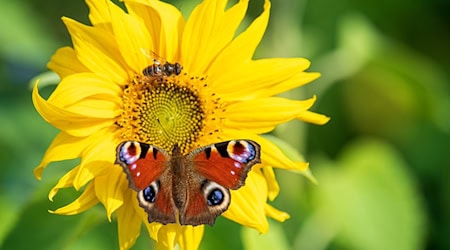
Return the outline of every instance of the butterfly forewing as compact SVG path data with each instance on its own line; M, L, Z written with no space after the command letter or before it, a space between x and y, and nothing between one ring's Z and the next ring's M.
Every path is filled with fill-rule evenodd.
M120 144L117 148L117 157L116 162L122 166L130 183L130 187L138 191L143 190L159 177L164 170L168 161L169 156L166 152L150 145L143 143L132 141L127 141Z
M249 140L232 140L211 145L197 149L188 155L188 159L192 160L192 164L196 171L207 179L211 180L228 189L236 189L244 185L248 173L253 165L260 162L260 146L256 142Z

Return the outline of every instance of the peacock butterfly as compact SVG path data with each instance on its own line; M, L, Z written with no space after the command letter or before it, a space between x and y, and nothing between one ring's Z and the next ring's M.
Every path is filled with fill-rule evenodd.
M129 187L136 191L139 204L147 213L149 222L159 222L163 224L176 223L183 225L197 225L206 224L213 225L217 217L228 209L231 199L229 189L235 190L244 185L248 173L253 165L260 162L260 145L250 140L231 140L202 147L194 150L186 155L182 154L179 148L176 144L170 154L161 148L141 142L131 141L125 141L118 145L116 163L122 166L129 181Z

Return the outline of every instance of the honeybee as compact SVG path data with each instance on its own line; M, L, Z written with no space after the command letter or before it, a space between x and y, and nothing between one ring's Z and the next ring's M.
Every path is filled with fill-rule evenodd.
M158 77L165 76L178 75L181 73L182 67L179 63L174 63L164 62L162 63L158 60L154 59L153 62L155 62L151 65L145 68L142 72L144 76Z
M182 70L182 66L178 63L171 63L166 61L151 51L147 52L147 50L142 50L144 54L148 57L153 57L153 64L143 69L142 73L144 76L155 77L169 76L174 75L178 75L180 74ZM149 55L152 54L152 56Z

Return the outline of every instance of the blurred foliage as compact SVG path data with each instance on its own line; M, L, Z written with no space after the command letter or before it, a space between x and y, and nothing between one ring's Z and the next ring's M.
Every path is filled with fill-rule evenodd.
M282 125L271 135L287 154L307 158L319 185L314 184L302 176L284 171L276 171L282 192L272 205L290 213L291 219L283 223L270 221L271 229L266 236L222 218L211 228L207 227L201 249L438 249L450 249L450 185L447 180L450 176L450 99L449 86L450 50L450 2L445 0L347 1L304 0L292 1L273 1L271 19L267 32L255 57L306 57L312 61L311 71L321 72L323 77L311 84L285 94L292 98L305 98L317 93L318 102L313 109L332 117L326 126L309 125L295 121ZM0 0L0 148L0 249L103 249L118 248L116 222L109 222L101 205L77 216L57 216L47 212L70 202L78 193L73 190L62 190L53 203L47 200L48 191L66 171L76 165L73 161L52 164L46 171L41 182L36 181L32 173L57 131L41 119L32 106L29 79L45 71L45 65L58 47L72 44L59 17L68 16L87 24L88 9L82 0L64 1ZM153 245L144 229L134 249L151 249ZM188 14L197 2L179 0L172 3ZM250 3L249 17L256 17L261 11L262 0ZM48 96L54 86L50 85L43 89L44 96ZM45 77L51 83L52 74Z

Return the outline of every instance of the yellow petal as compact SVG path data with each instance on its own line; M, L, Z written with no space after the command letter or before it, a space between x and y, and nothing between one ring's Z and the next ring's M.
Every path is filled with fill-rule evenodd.
M146 49L152 50L154 46L147 30L143 23L138 20L133 16L126 14L121 9L116 7L117 8L111 8L111 13L112 25L115 39L116 39L118 47L122 56L132 70L133 71L128 72L132 75L139 73L150 64L152 64L152 58L148 58L144 53ZM115 5L111 2L110 5Z
M222 98L229 100L243 100L253 98L260 92L277 85L292 78L309 67L310 63L309 61L303 58L272 58L268 59L263 59L252 61L247 61L241 64L235 64L235 66L228 69L225 75L222 68L217 68L217 71L208 72L208 79L210 79L216 92L221 93Z
M125 1L130 14L144 23L152 41L153 46L152 49L155 54L170 62L178 62L179 50L179 46L182 32L184 28L184 19L179 10L172 5L159 1L135 0Z
M57 50L53 56L51 57L51 61L46 66L51 70L57 73L62 80L67 76L72 74L89 71L78 59L75 52L72 48L68 47L64 47Z
M269 225L265 215L265 205L267 198L267 185L264 177L261 173L259 169L254 169L249 173L244 186L237 191L231 190L231 203L228 210L223 215L227 218L243 225L257 229L262 233L267 233Z
M243 32L232 41L218 56L211 67L209 71L212 72L217 72L236 67L236 63L238 66L244 62L250 61L254 53L257 46L261 40L267 26L269 17L270 9L270 2L266 0L264 5L264 9L261 15L253 21L251 25Z
M71 75L62 80L48 99L48 101L57 106L66 108L75 105L81 100L89 98L95 100L103 100L106 102L115 103L117 104L121 102L120 96L122 92L121 87L108 79L91 73L80 73Z
M280 188L277 181L275 177L275 174L272 167L267 166L263 166L265 167L262 167L262 173L266 180L268 188L268 196L269 200L273 201L277 196L279 194Z
M156 249L161 249L165 250L170 249L170 250L174 249L178 232L181 232L181 225L175 224L173 224L163 225L159 223L145 223L147 227L150 237L154 239L156 242Z
M101 174L112 166L112 162L98 161L89 161L88 163L82 162L79 166L79 170L73 180L73 185L76 190L78 190L83 186L90 181L95 177L101 175Z
M72 159L80 157L82 151L86 146L89 139L88 137L74 137L63 132L60 132L55 138L47 150L41 162L34 170L34 174L36 178L40 180L42 176L43 171L50 162Z
M204 74L211 63L211 59L216 57L216 55L222 51L224 47L230 43L234 36L237 29L246 13L248 1L241 1L225 12L227 1L223 0L217 1L204 1L195 8L191 14L186 24L183 36L181 52L182 52L182 63L189 72L196 74Z
M37 83L33 90L32 98L34 106L39 113L46 121L54 126L59 129L73 136L80 137L87 136L105 127L111 126L115 121L112 119L97 118L70 112L45 101L38 93L38 88Z
M320 77L320 73L312 72L301 72L299 73L298 73L292 77L282 82L277 83L254 91L253 95L255 98L258 97L264 97L276 95L298 87L302 86L311 82Z
M115 138L119 138L118 132L113 129L106 129L96 133L91 137L91 141L88 145L84 151L80 165L80 169L75 178L73 183L75 188L78 189L83 186L89 181L95 177L103 174L102 172L106 170L108 171L113 166L115 159L116 145L118 144L118 140Z
M93 182L92 184L88 185L81 195L76 200L69 204L54 211L48 211L51 213L65 215L71 215L78 214L92 207L98 203L98 200L95 194Z
M62 18L71 35L72 41L78 58L83 65L96 74L103 76L110 79L117 84L126 84L129 78L126 64L122 58L114 38L111 33L105 31L107 30L83 25L69 18Z
M182 226L178 224L167 224L169 225L152 226L155 228L150 230L154 231L157 230L157 237L153 239L155 239L157 243L156 245L156 249L174 249L175 245L179 245L180 249L187 250L193 250L198 249L201 240L203 235L204 227L203 225L197 226ZM152 223L151 225L156 223Z
M122 113L120 104L111 101L103 98L99 99L94 99L88 98L90 99L85 99L72 106L67 107L65 108L67 111L79 114L89 114L89 116L108 119L109 118L114 118L118 116Z
M262 162L266 165L284 169L291 170L303 171L308 168L309 164L304 162L295 162L289 159L278 147L268 140L262 138L259 141L263 150L262 157Z
M48 197L50 201L53 201L54 196L58 193L59 189L68 187L73 186L73 182L80 168L79 169L79 164L78 166L74 168L68 172L62 177L59 180L57 184L53 187L49 193Z
M252 131L256 133L265 133L271 131L278 125L296 118L298 115L311 107L315 101L315 97L304 101L295 101L279 97L268 97L266 98L261 98L245 101L233 103L226 108L227 118L224 123L224 126L231 128L238 128Z
M309 111L305 111L301 113L296 117L296 119L315 124L320 125L326 124L330 119L330 118L324 115Z
M198 249L202 239L204 231L204 227L205 226L202 225L198 226L183 226L181 229L181 233L179 233L177 241L179 246L180 246L180 249L190 250L194 250Z
M99 24L106 24L111 22L111 15L110 8L111 6L107 3L110 1L85 0L87 1L86 2L89 7L89 18L91 23L95 26Z
M134 244L139 235L141 230L142 218L135 212L133 203L136 199L136 193L129 189L124 193L124 202L122 206L116 210L118 226L119 243L120 249L130 249Z
M285 212L278 210L270 205L268 204L266 204L265 207L265 211L268 216L280 222L284 222L286 220L290 218L289 214L288 214Z
M113 212L123 205L124 199L124 193L128 188L128 182L122 169L122 168L116 165L111 165L111 166L106 174L96 177L94 181L95 185L95 193L98 199L104 206L106 210L108 219L111 221L111 216Z

